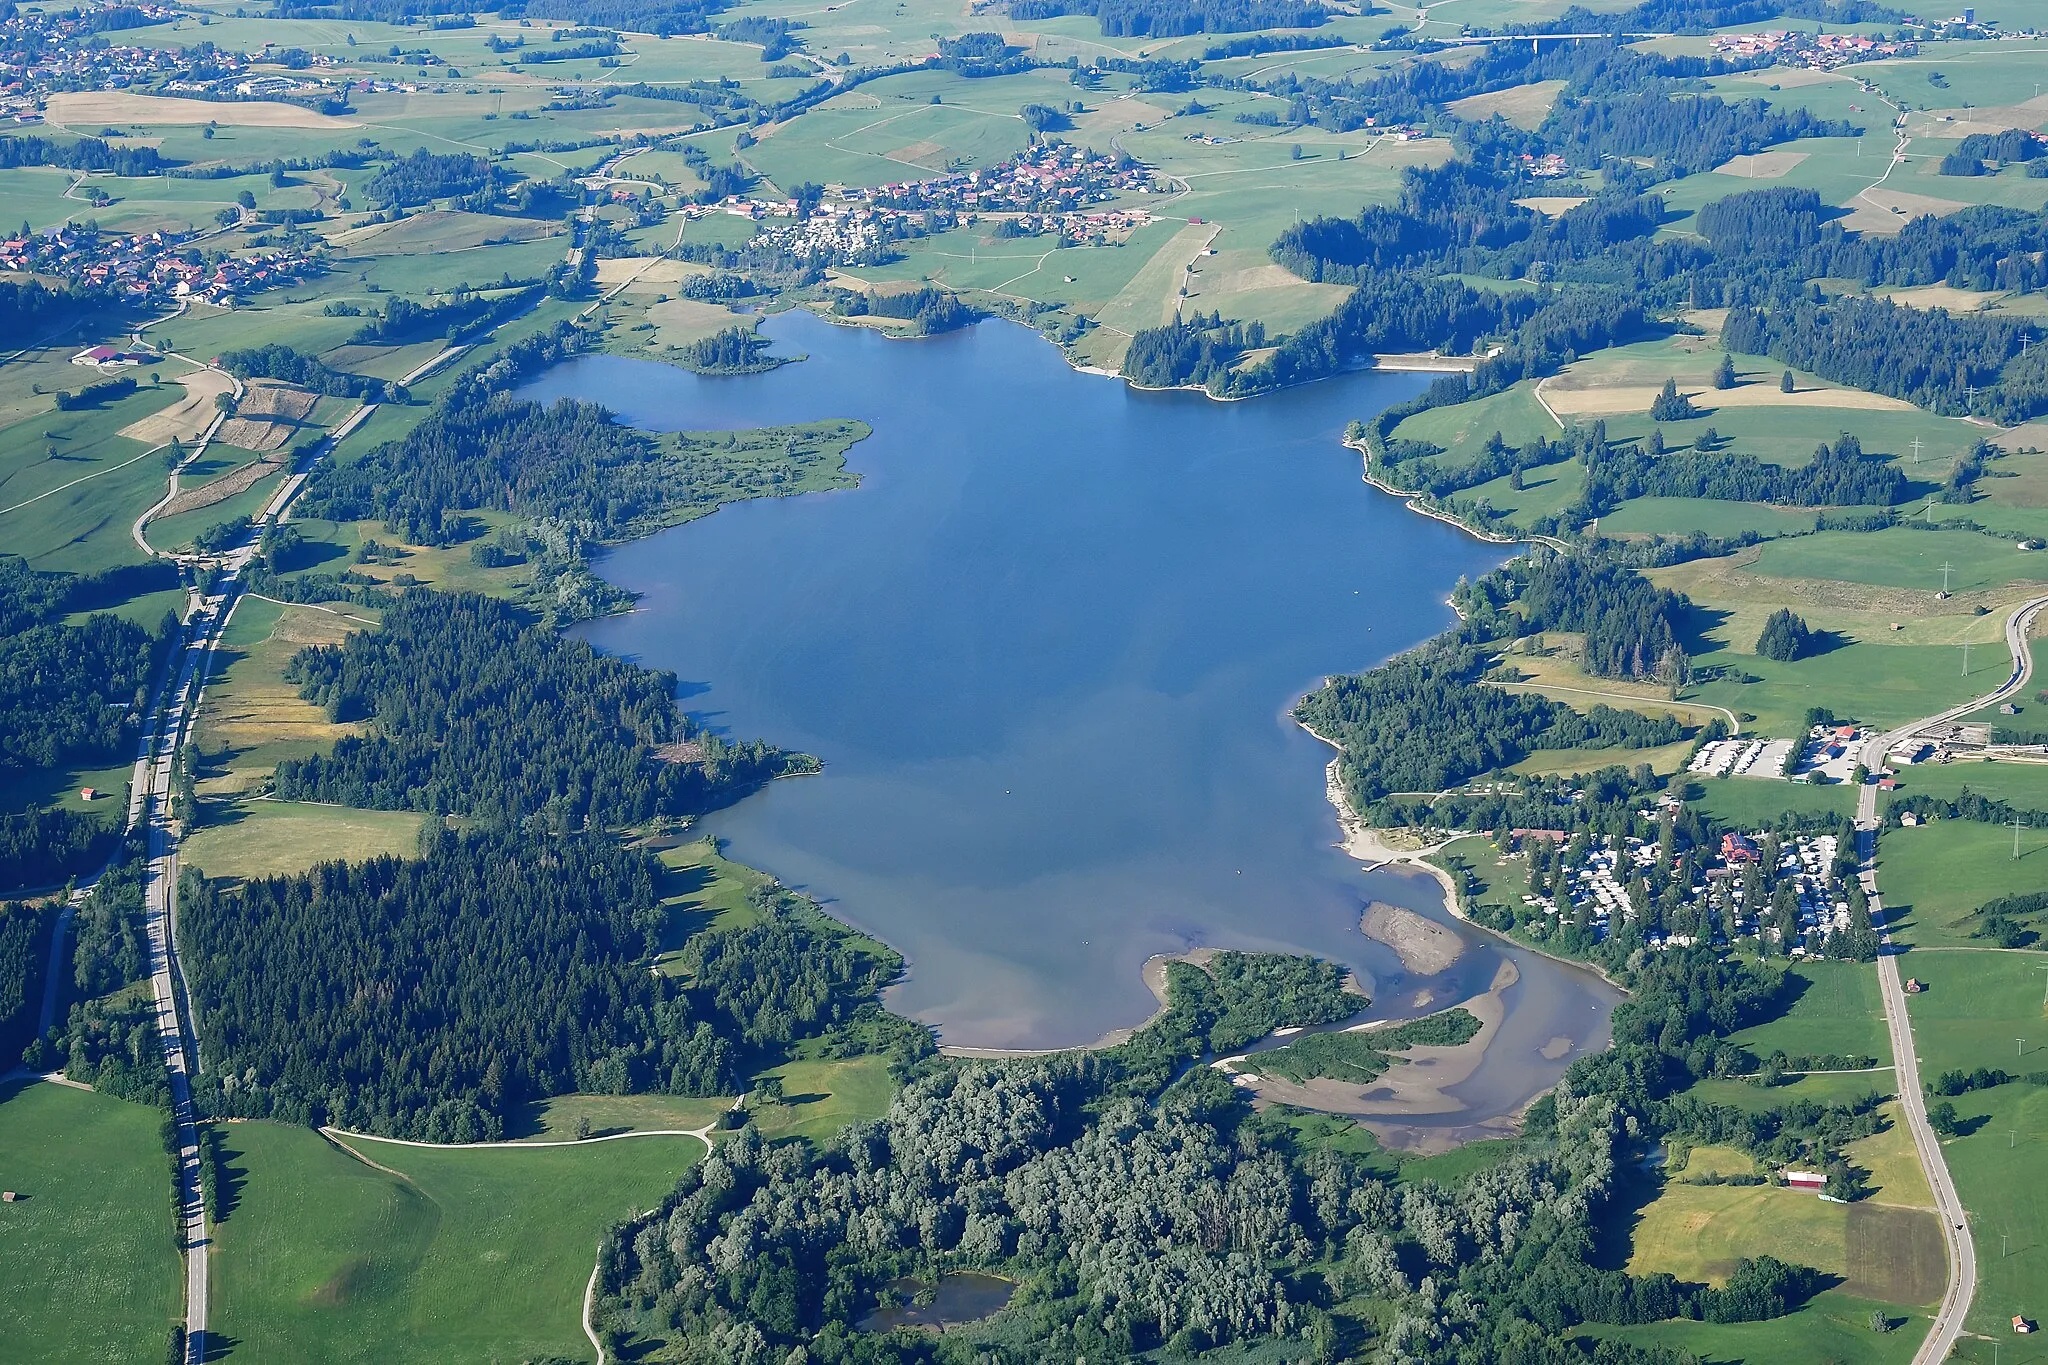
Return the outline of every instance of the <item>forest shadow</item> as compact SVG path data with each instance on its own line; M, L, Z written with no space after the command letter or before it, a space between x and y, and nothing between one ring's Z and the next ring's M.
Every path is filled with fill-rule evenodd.
M1841 632L1823 629L1810 629L1806 643L1797 656L1801 660L1817 658L1856 642L1853 638Z
M245 1162L245 1152L227 1142L231 1129L223 1125L217 1125L215 1131L220 1132L219 1163L216 1172L217 1221L226 1222L238 1207L249 1176L249 1169Z
M1603 1213L1593 1224L1593 1246L1591 1263L1596 1270L1625 1271L1634 1250L1634 1236L1647 1209L1663 1191L1666 1181L1663 1171L1648 1164L1646 1158L1618 1161L1615 1179Z
M1684 612L1677 623L1680 647L1693 659L1722 650L1724 646L1720 641L1708 638L1708 632L1718 628L1733 615L1728 611L1692 603Z
M316 568L337 559L345 558L348 553L344 547L329 541L302 540L286 554L280 557L279 572L293 572Z
M1774 997L1775 1010L1766 1018L1752 1022L1760 1024L1777 1020L1785 1016L1815 984L1811 979L1798 973L1788 971L1781 975L1779 987Z

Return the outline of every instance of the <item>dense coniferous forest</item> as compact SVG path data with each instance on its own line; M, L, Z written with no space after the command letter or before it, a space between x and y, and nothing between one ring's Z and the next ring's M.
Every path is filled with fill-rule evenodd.
M783 362L766 354L770 343L750 327L737 325L683 346L676 356L677 362L698 373L725 374L755 373L775 368Z
M1105 37L1176 37L1207 32L1215 33L1316 27L1324 22L1328 13L1317 0L1192 0L1188 3L1164 3L1160 0L1012 0L1008 10L1012 18L1023 20L1052 18L1072 14L1095 16Z
M43 994L49 935L56 916L55 903L0 902L0 1070L12 1070L34 1035Z
M1596 706L1584 714L1540 696L1506 690L1477 682L1484 664L1484 652L1457 639L1447 639L1424 647L1365 674L1333 678L1298 704L1296 718L1339 749L1341 778L1357 809L1363 810L1390 792L1438 792L1523 759L1531 750L1579 747L1647 747L1675 742L1684 734L1676 722ZM1619 642L1617 647L1626 659L1633 642Z
M437 154L419 148L409 157L390 163L364 184L362 192L374 202L401 208L428 203L436 199L471 194L495 183L496 169L483 157L464 154Z
M1226 382L1230 368L1241 354L1264 345L1264 324L1225 324L1219 316L1206 319L1198 316L1185 321L1177 320L1157 328L1143 329L1133 334L1121 371L1134 386L1158 388Z
M1987 205L1971 206L1943 218L1929 215L1913 219L1895 236L1847 233L1840 224L1841 211L1823 204L1815 190L1783 187L1735 195L1704 205L1696 215L1696 225L1721 257L1762 261L1789 268L1800 279L1839 277L1858 281L1866 286L1947 284L1963 289L2032 292L2048 286L2048 214Z
M2022 354L2023 344L2039 340L2038 329L2025 320L1906 308L1882 299L1852 296L1821 303L1803 300L1765 309L1739 307L1730 311L1723 329L1723 343L1732 350L1765 355L1841 383L1903 399L1941 413L1978 413L2002 422L2018 422L2048 410L2048 387L2040 384L2031 367L2017 366L2013 384L2001 384L2002 372Z
M673 701L677 680L563 637L507 603L470 594L452 596L415 589L398 599L377 631L352 633L342 645L310 647L293 658L287 676L337 721L373 721L370 735L340 739L331 753L280 763L274 783L280 796L364 807L454 813L509 826L537 815L552 829L623 825L702 812L791 769L792 757L759 742L729 742L712 733L693 733ZM689 758L667 761L656 750L687 741L695 747Z
M178 632L176 620L167 618L154 634L110 614L93 614L75 626L60 620L71 589L66 577L29 571L19 559L0 559L0 772L50 767L63 763L124 757L136 740L156 661Z
M949 291L928 286L895 293L838 291L833 295L833 312L840 316L875 316L911 321L916 335L933 335L965 326L979 319L982 315Z
M1581 662L1586 671L1596 676L1643 679L1657 675L1661 663L1677 648L1677 626L1688 603L1681 595L1656 587L1629 568L1610 562L1593 561L1584 556L1554 556L1528 571L1518 598L1528 631L1581 632L1585 638Z
M1760 98L1730 103L1710 94L1676 99L1644 91L1616 99L1561 101L1542 126L1543 137L1577 164L1596 165L1606 158L1651 157L1662 175L1695 174L1714 168L1735 156L1753 153L1773 144L1801 138L1855 136L1858 130L1846 121L1818 119L1802 108L1776 109Z
M135 145L113 146L99 137L85 137L67 141L58 141L38 136L0 136L0 169L34 166L49 166L84 172L105 172L124 177L157 175L171 164L155 148Z
M881 990L902 969L900 958L830 920L808 902L770 885L755 895L751 923L699 932L688 941L674 977L648 971L669 913L659 901L657 861L600 833L546 836L531 828L455 833L430 825L418 859L381 858L361 865L325 864L306 874L231 885L194 876L182 890L187 970L200 1003L201 1044L222 1063L208 1068L200 1093L208 1112L340 1125L439 1142L500 1138L522 1102L565 1092L720 1094L744 1090L748 1073L802 1040L840 1033L856 1052ZM929 1033L910 1024L878 1035L902 1065L929 1052Z
M1591 506L1612 507L1622 501L1646 496L1689 497L1795 506L1893 506L1907 499L1911 482L1891 461L1865 456L1856 437L1845 434L1834 443L1820 445L1810 463L1793 469L1735 451L1697 449L1653 455L1632 444L1587 443L1586 501Z
M0 326L11 336L37 337L104 305L109 300L95 289L53 288L35 279L25 281L0 281Z
M105 853L110 837L110 823L98 817L59 807L0 813L0 888L48 887L89 869Z
M450 513L485 508L529 516L552 516L589 525L603 538L617 538L671 501L688 499L688 472L676 467L655 439L617 424L604 408L569 399L549 407L497 395L480 403L443 406L400 441L372 450L350 467L326 466L308 490L308 511L338 518L382 518L411 543L446 544L466 533L466 523Z
M609 412L593 404L565 400L550 407L509 397L501 391L533 371L576 351L584 335L566 324L506 348L485 365L459 378L429 416L399 441L373 448L351 465L320 464L307 487L303 505L308 514L341 519L382 519L409 544L455 544L475 532L464 511L490 509L572 525L584 539L613 540L670 525L732 501L789 492L839 466L843 451L866 430L853 423L793 429L782 437L780 460L767 463L723 437L651 436L618 424Z
M649 1089L698 1095L729 1091L735 1083L735 1049L672 987L645 967L661 923L652 861L599 835L536 837L520 832L453 834L429 833L420 859L382 857L360 865L326 864L300 877L255 879L233 889L195 877L180 892L184 966L199 1002L198 1034L211 1063L200 1083L211 1112L345 1126L436 1141L472 1141L503 1137L505 1118L525 1100L571 1091L618 1094Z

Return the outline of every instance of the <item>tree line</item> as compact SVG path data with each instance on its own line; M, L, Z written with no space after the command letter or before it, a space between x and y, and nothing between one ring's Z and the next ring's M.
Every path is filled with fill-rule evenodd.
M84 137L62 141L37 136L8 135L0 138L0 169L36 166L50 166L85 172L104 172L126 177L153 176L178 163L166 159L153 147L134 145L115 146L98 137Z
M387 296L383 313L365 324L348 339L356 345L401 345L428 337L443 337L452 342L487 330L523 313L539 302L546 290L537 284L494 297L459 287L446 301L421 304L398 295Z
M1020 20L1046 19L1069 15L1095 16L1104 37L1178 37L1201 33L1250 32L1268 29L1296 29L1320 26L1329 13L1317 0L1190 0L1186 3L1166 3L1162 0L1012 0L1011 17Z
M1610 509L1630 499L1650 496L1699 498L1793 506L1892 506L1907 500L1911 483L1890 459L1864 456L1859 439L1845 432L1833 444L1821 443L1807 465L1788 468L1742 452L1695 448L1663 454L1632 443L1586 442L1586 507Z
M219 362L222 368L240 379L269 378L287 382L320 394L373 401L406 402L406 391L396 383L334 370L315 356L303 353L285 343L274 343L222 353Z
M1765 355L1837 382L1903 399L1939 413L1977 413L2009 425L2048 410L2048 372L2040 365L2014 365L2010 383L2004 372L2038 336L2038 328L2022 320L1906 308L1884 299L1852 295L1824 303L1802 298L1767 308L1731 308L1723 328L1723 343L1732 350Z

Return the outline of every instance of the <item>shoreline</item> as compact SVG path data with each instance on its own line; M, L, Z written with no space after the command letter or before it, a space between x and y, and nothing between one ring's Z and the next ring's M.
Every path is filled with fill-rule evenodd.
M1141 969L1141 978L1157 1002L1154 1011L1140 1024L1110 1030L1092 1042L1075 1046L1034 1049L940 1044L937 1050L943 1056L972 1060L996 1060L1055 1056L1067 1053L1104 1051L1122 1044L1166 1015L1170 1007L1167 997L1167 965L1173 962L1184 962L1200 967L1215 957L1221 950L1208 947L1199 947L1176 954L1156 954L1146 959Z
M1381 833L1353 808L1338 776L1341 753L1340 746L1297 719L1296 724L1319 741L1339 751L1326 766L1326 797L1336 812L1341 835L1338 847L1365 866L1366 871L1390 870L1428 875L1437 881L1443 892L1445 908L1458 922L1509 945L1590 973L1626 996L1628 990L1596 964L1564 956L1497 931L1471 917L1456 879L1445 867L1427 860L1461 838L1473 837L1470 831L1449 832L1449 838L1414 849L1402 849L1388 843Z
M1564 553L1569 548L1564 542L1552 537L1540 535L1517 537L1505 536L1476 527L1447 512L1425 505L1422 493L1398 488L1374 473L1370 448L1364 440L1346 439L1343 444L1359 454L1362 464L1362 477L1365 482L1386 495L1401 500L1409 510L1455 528L1483 543L1504 546L1542 544Z
M1167 966L1176 961L1203 968L1226 949L1205 946L1170 954L1153 954L1141 967L1141 978L1158 1003L1152 1014L1139 1024L1110 1030L1091 1043L1064 1047L1035 1049L939 1044L938 1054L962 1060L1000 1060L1056 1056L1064 1054L1098 1052L1117 1047L1169 1013ZM1371 998L1366 995L1355 971L1347 972L1343 989L1359 997L1361 1010L1371 1007ZM1302 1031L1299 1026L1290 1026L1261 1037L1258 1041Z
M987 319L1006 321L1027 329L1050 343L1074 372L1124 381L1131 391L1147 393L1190 392L1218 402L1241 402L1351 374L1382 373L1470 374L1477 365L1476 358L1438 356L1427 353L1388 353L1372 355L1366 362L1347 365L1333 373L1244 394L1216 394L1201 384L1143 385L1119 371L1077 359L1068 349L1028 323L993 308L965 328ZM906 333L866 319L869 315L846 316L822 311L805 301L791 304L830 324L865 330L889 340L908 341L930 340L935 335ZM1481 539L1503 544L1518 544L1524 541L1480 533L1448 516L1437 517ZM1392 496L1417 497L1376 481L1368 472L1368 480ZM779 363L791 363L808 357L783 358ZM957 298L977 291L954 291Z

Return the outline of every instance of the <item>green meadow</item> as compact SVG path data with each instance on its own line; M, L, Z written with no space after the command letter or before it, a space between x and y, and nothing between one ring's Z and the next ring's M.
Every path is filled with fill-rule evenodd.
M2020 856L2013 857L2014 830L2009 827L1964 820L1945 820L1910 828L1885 828L1878 840L1878 874L1888 916L1894 919L1894 936L1915 948L1985 944L1969 936L1980 925L1974 913L1985 903L2004 896L2040 890L2048 881L2048 831L2022 829L2019 840Z
M0 1184L20 1196L0 1209L0 1329L1 1355L53 1365L113 1361L160 1360L170 1327L183 1310L182 1257L176 1248L169 1200L170 1172L159 1134L161 1111L66 1085L18 1081L0 1085Z
M216 1231L213 1322L239 1355L310 1362L423 1362L585 1357L580 1305L601 1235L612 1222L657 1203L706 1149L695 1137L651 1137L535 1149L425 1149L351 1137L352 1154L314 1131L267 1122L225 1124L231 1210Z
M2015 1315L2035 1316L2048 1290L2048 1192L2037 1177L2048 1143L2048 1087L2018 1081L1954 1098L1965 1133L1943 1142L1943 1152L1972 1223L1980 1279L1967 1324L1971 1330L2001 1342L2004 1360L2026 1361L2044 1358L2025 1339L2015 1340L2009 1325ZM1924 1073L1991 1066L2020 1074L2048 1068L2048 956L2041 953L1918 951L1905 964L1928 988L1908 1001ZM1989 1343L1979 1341L1961 1359L1990 1360Z

